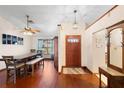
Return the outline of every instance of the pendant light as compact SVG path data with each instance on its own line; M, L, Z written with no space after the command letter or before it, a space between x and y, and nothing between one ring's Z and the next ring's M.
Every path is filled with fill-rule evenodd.
M74 15L75 17L73 27L75 29L79 28L78 27L76 16L77 10L74 10Z

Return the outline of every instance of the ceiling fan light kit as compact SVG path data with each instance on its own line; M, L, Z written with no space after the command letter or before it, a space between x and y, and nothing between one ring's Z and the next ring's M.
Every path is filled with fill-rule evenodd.
M33 35L33 33L29 31L25 32L22 33L25 35Z

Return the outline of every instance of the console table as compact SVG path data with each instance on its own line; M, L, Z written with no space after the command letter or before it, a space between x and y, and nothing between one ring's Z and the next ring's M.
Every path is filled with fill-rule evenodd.
M107 77L107 87L110 88L124 88L124 73L121 73L115 70L108 67L99 67L99 87L102 87L101 77L101 73L102 74Z

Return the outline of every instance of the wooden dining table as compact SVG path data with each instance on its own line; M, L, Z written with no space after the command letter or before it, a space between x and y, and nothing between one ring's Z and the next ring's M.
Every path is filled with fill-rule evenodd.
M29 62L31 61L29 60L35 60L33 59L38 58L36 57L42 54L39 53L29 53L21 55L13 56L12 62L13 61L17 64L24 63L25 65L23 66L25 66L24 70L25 76L27 75L29 71L27 67L30 67L26 64ZM34 65L36 64L32 64L30 65L32 69L32 72L31 70L30 74L31 72L33 77L34 70ZM16 76L20 76L20 69L18 69ZM44 58L42 58L43 67L44 69ZM2 58L0 58L0 61L4 61L4 59ZM40 63L41 62L37 62L39 66ZM14 82L16 79L16 77L14 77ZM7 71L7 73L8 73L8 72ZM33 67L33 68L32 68L32 67Z
M39 56L39 53L29 53L21 55L13 56L13 60L18 62L22 62L21 61L25 62L29 60L37 57L38 54ZM0 61L4 61L1 57L0 60Z

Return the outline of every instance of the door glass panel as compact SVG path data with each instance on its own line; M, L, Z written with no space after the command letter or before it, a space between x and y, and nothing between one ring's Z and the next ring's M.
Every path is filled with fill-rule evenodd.
M120 68L122 68L122 28L118 28L113 30L110 32L110 64L111 64Z

